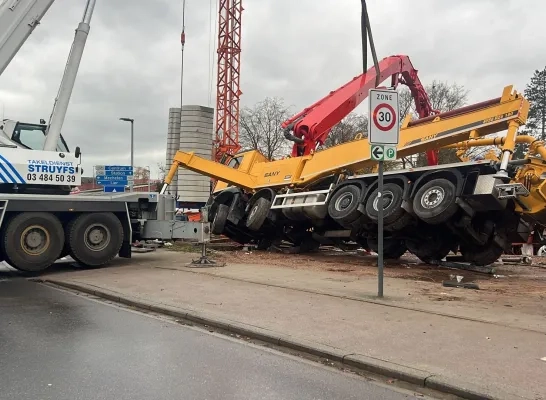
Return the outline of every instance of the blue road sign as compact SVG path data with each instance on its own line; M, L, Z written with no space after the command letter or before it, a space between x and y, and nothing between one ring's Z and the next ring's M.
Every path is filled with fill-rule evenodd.
M128 182L127 177L113 177L101 176L97 176L96 178L96 182L98 185L105 186L125 186L129 185L129 180Z
M125 192L125 187L123 186L104 186L104 190L102 190L106 193L112 193L121 192Z
M118 169L114 166L105 166L104 170L98 171L104 175L109 176L133 176L133 170L129 168L128 170L127 168L123 166L119 166Z
M116 177L122 177L133 176L133 172L131 171L114 171L107 170L103 171L103 173L105 176Z
M107 171L122 171L131 172L132 174L133 169L131 166L113 165L105 165L104 168Z

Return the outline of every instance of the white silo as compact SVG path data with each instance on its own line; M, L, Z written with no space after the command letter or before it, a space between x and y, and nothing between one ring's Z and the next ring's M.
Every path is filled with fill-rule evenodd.
M214 113L214 109L209 107L194 105L186 105L182 107L182 113L180 125L179 150L187 152L194 152L196 155L210 160L212 156ZM210 195L210 178L192 171L182 168L178 168L178 190L179 202L203 203L207 201Z
M165 165L167 169L166 173L168 173L168 170L172 164L174 156L179 147L180 143L180 108L170 108L169 111L168 132L167 139L166 160ZM179 176L175 175L169 187L169 192L176 195L178 187L178 177Z

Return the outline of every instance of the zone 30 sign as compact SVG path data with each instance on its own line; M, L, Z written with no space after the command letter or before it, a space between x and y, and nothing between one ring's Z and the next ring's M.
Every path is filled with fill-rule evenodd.
M374 144L396 145L399 141L399 105L398 92L394 90L371 89L369 93L369 103L370 107L369 112L370 117L369 120L369 143Z

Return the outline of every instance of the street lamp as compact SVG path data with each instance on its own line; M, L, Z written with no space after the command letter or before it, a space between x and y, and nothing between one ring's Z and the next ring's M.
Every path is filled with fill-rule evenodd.
M134 119L128 118L120 118L121 121L131 122L131 145L130 156L131 160L130 162L132 170L134 174ZM134 181L130 185L130 189L131 193L133 191L133 187Z

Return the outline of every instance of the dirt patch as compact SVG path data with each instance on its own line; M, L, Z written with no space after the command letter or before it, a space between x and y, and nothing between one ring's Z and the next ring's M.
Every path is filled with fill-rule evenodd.
M412 296L421 296L435 302L460 302L464 300L483 303L499 303L507 307L525 307L542 303L546 313L546 305L543 301L546 297L546 268L539 267L546 264L546 257L533 258L535 265L497 265L495 275L485 274L462 270L431 266L422 263L411 254L407 254L397 261L385 260L385 277L402 279L410 282ZM262 251L234 251L232 252L218 252L213 256L228 263L255 264L267 267L281 267L289 269L327 272L337 276L350 277L357 279L375 276L377 272L377 256L362 255L357 252L323 251L311 254L285 254ZM453 279L458 275L463 276L464 282L475 282L480 286L479 290L448 288L442 286L442 281ZM431 290L430 285L424 286L420 282L437 284Z
M185 242L179 241L181 242L174 242L172 246L168 247L166 247L166 250L175 252L194 253L201 253L201 247L194 244L194 243L189 242Z
M334 251L320 252L309 254L287 254L264 251L235 251L231 252L220 252L214 255L226 262L237 263L256 264L268 266L284 267L294 269L314 270L338 272L351 273L358 275L368 275L376 273L376 257L358 254L355 252L340 252ZM385 267L389 272L406 267L408 263L404 260L392 261L389 260L385 262Z

